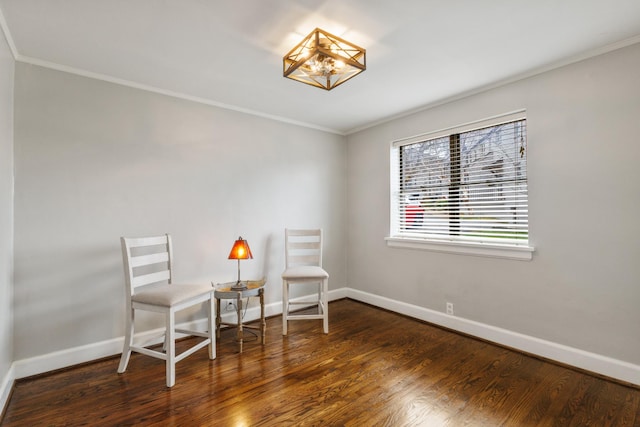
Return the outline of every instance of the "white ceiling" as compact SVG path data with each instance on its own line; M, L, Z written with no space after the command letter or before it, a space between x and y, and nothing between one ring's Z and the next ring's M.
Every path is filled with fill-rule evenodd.
M595 54L640 41L640 0L55 0L0 0L0 20L17 60L96 77L343 134L401 114ZM367 71L329 92L282 77L282 56L317 26L367 49Z

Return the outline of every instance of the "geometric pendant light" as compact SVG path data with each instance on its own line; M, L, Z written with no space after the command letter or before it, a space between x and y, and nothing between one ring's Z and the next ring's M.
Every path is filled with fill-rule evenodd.
M318 28L306 37L283 58L283 76L297 81L328 90L333 89L366 69L366 50Z

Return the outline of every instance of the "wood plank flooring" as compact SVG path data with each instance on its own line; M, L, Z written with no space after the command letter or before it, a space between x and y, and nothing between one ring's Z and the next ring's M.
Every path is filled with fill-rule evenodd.
M218 343L218 359L209 362L206 348L179 363L176 372L176 385L170 389L165 388L164 362L134 353L126 373L117 375L118 358L111 358L34 378L17 380L2 422L6 426L325 426L640 426L640 390L553 364L347 299L330 303L330 334L321 333L321 321L290 322L288 338L281 335L281 316L267 319L267 343L263 347L258 340L245 342L244 352L239 354L233 330L224 331Z

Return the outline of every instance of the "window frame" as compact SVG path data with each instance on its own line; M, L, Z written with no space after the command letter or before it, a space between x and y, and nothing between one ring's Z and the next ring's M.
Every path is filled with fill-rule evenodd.
M472 255L520 260L531 260L535 249L531 244L530 230L528 230L529 236L526 244L518 244L507 242L467 241L456 239L422 237L413 235L409 236L399 231L400 217L399 199L398 194L400 187L400 147L412 144L463 133L483 128L495 126L509 122L527 119L525 110L516 111L456 126L397 140L390 142L390 212L389 235L385 239L389 247L396 248L416 249L456 254ZM529 174L527 169L527 183L529 180Z

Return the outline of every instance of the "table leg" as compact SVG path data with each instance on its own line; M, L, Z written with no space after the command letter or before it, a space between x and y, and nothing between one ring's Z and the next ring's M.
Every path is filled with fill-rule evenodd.
M239 342L240 352L241 354L243 350L243 326L241 314L242 310L242 297L240 292L238 292L237 297L237 338Z
M261 329L262 341L262 345L265 345L266 341L266 322L265 317L264 296L264 290L260 289L259 295L261 312Z
M219 298L216 298L216 339L220 339L221 318L221 303Z

